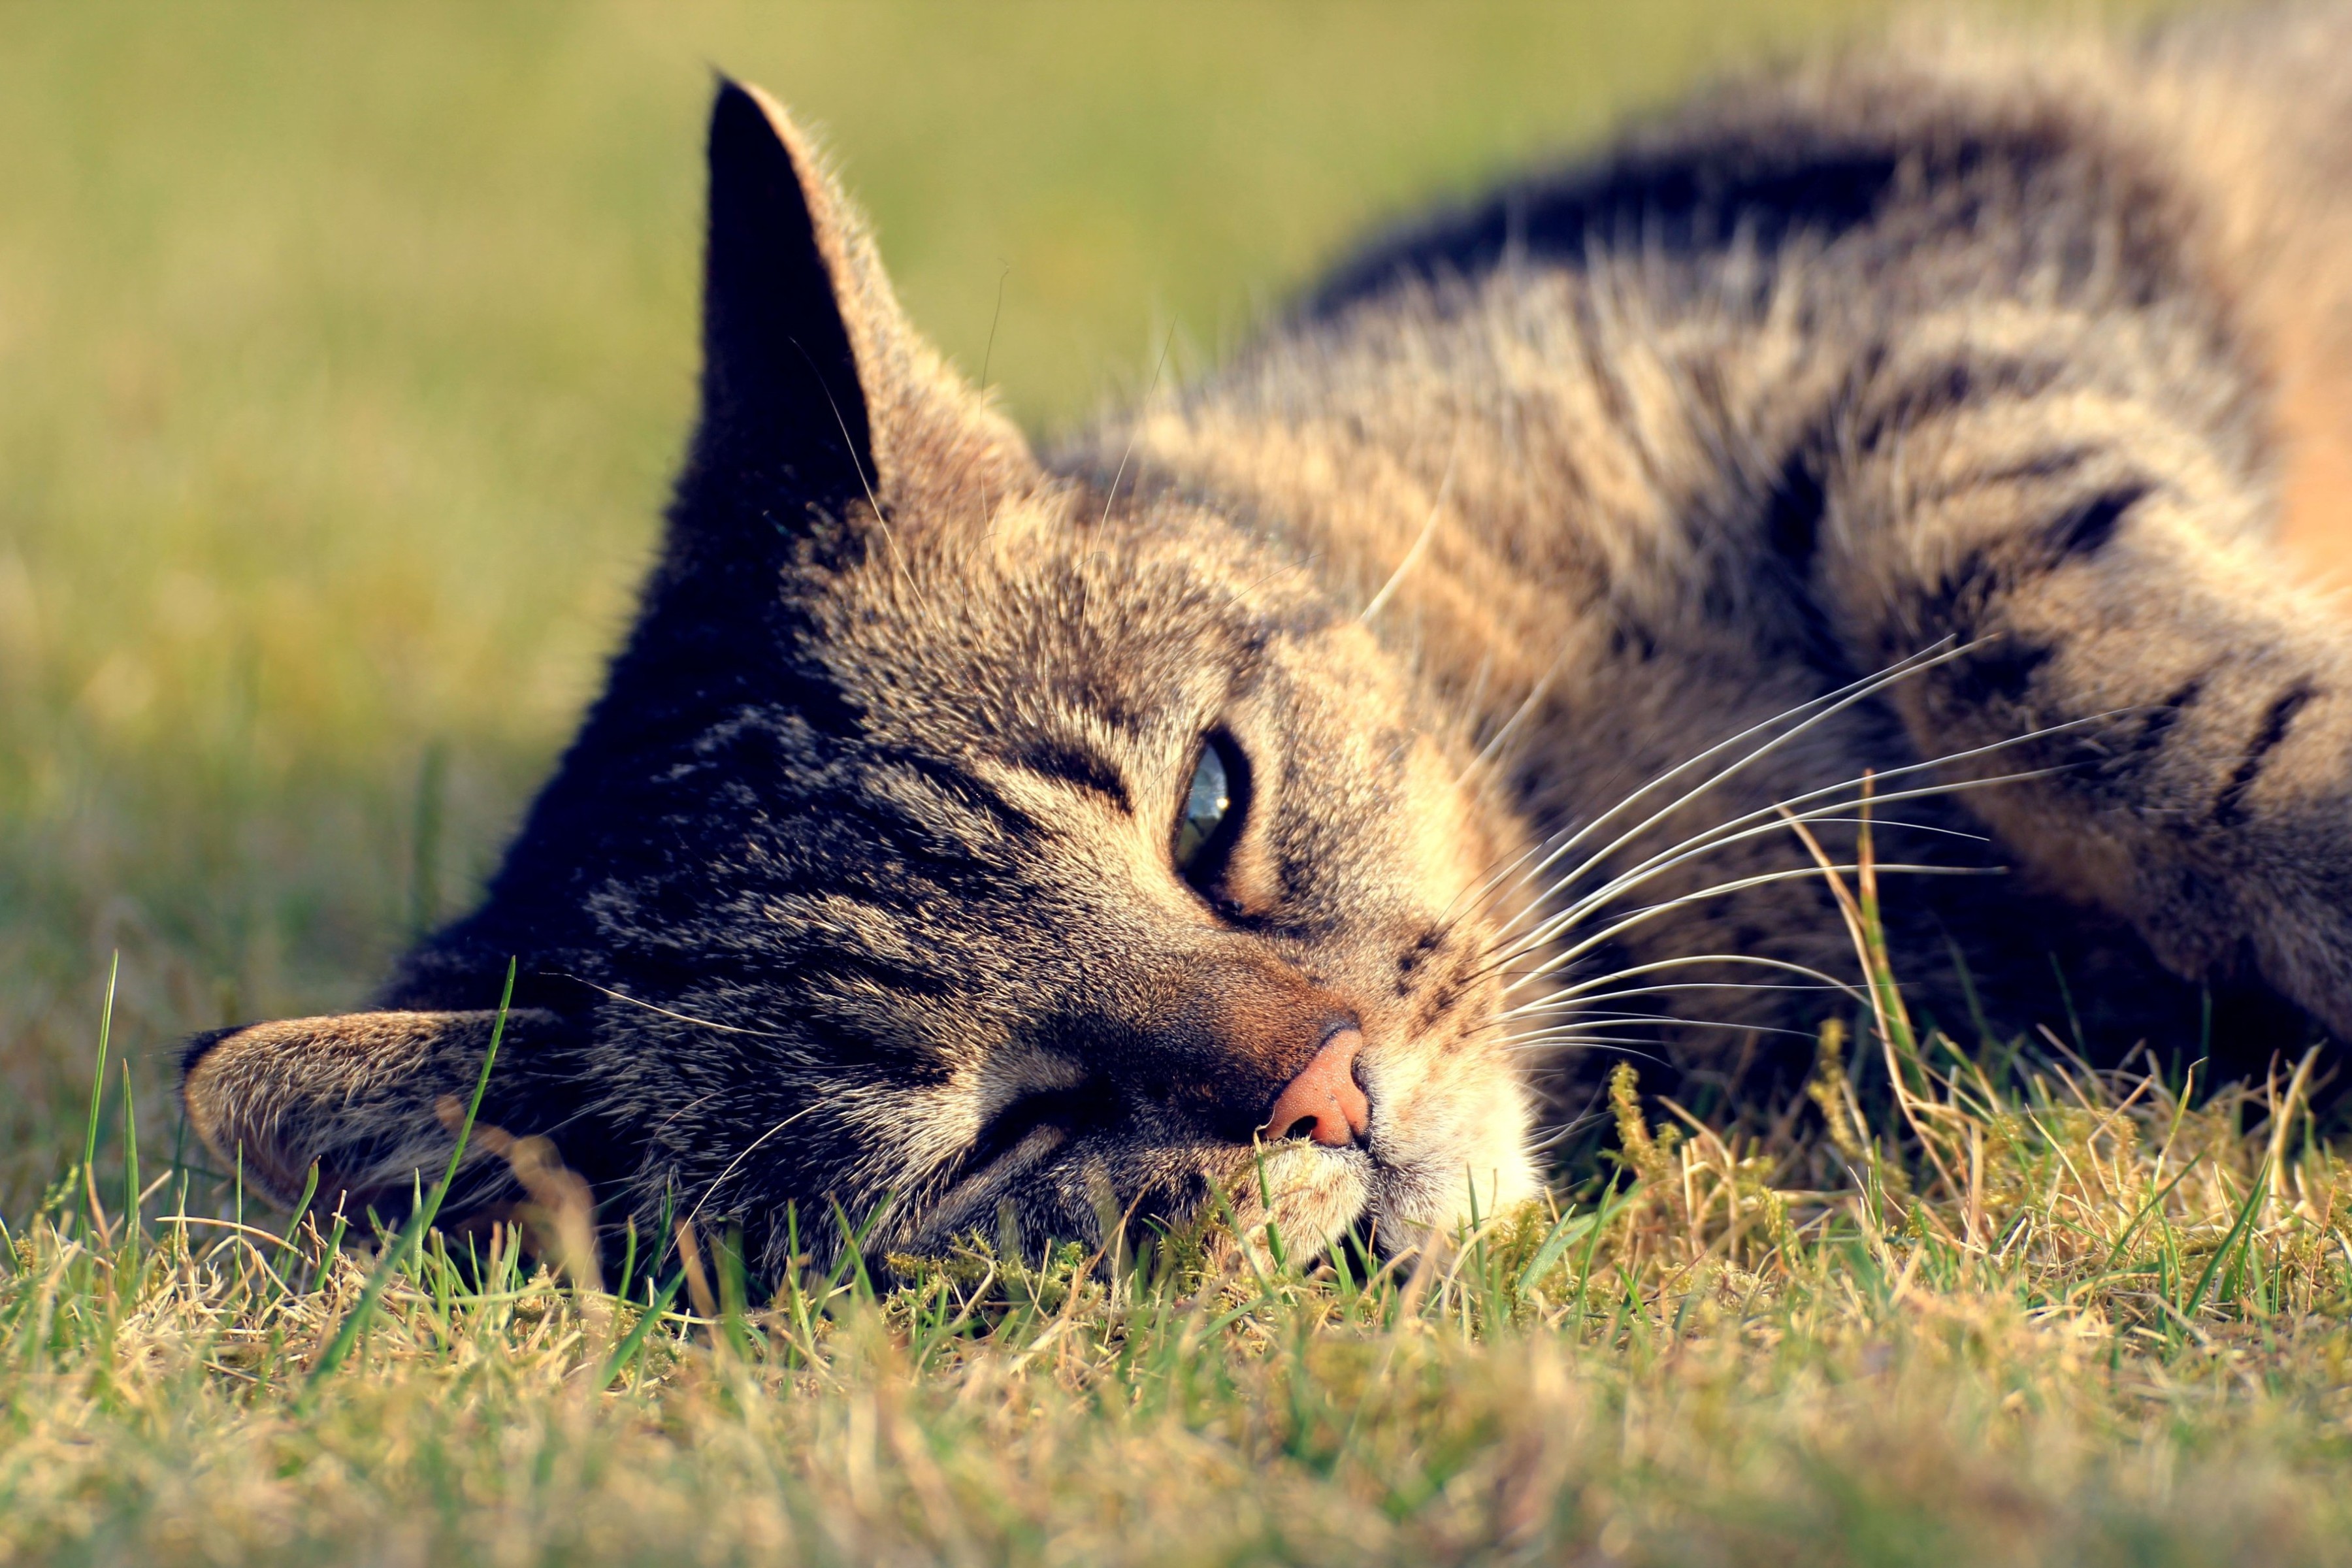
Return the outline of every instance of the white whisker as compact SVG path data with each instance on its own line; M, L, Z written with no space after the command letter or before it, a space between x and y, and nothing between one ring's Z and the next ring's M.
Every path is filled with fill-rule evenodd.
M1605 1123L1609 1118L1598 1112L1587 1112L1560 1124L1558 1128L1530 1145L1530 1153L1540 1154L1565 1142L1578 1132L1586 1128Z
M1515 956L1548 942L1607 903L1679 866L1738 843L1777 834L1791 821L1845 820L1833 815L1865 803L1861 798L1832 802L1803 812L1787 812L1779 805L1762 808L1707 830L1639 864L1553 913L1515 942L1511 952ZM2043 776L2054 770L2036 770L1979 780L1961 780L1871 796L1871 804L1948 795ZM1941 868L1945 873L1981 874L1992 868ZM1800 795L1791 803L1809 798Z
M1821 877L1824 868L1843 872L1859 872L1857 864L1843 864L1829 868L1807 866L1733 879L1642 908L1584 940L1503 987L1505 994L1567 963L1620 934L1672 910L1707 899L1790 880ZM1874 868L1881 873L1907 873L1929 875L1979 875L1973 869L1911 864L1880 864Z
M1962 656L1979 644L1947 647L1949 638L1871 676L1765 720L1701 752L1633 791L1572 834L1532 869L1539 874L1585 838L1650 793L1736 746L1798 714L1805 716L1664 805L1587 858L1588 867L1611 854L1704 794L1837 713L1905 679Z
M1587 994L1583 1000L1603 1002L1688 990L1801 991L1810 992L1837 989L1833 986L1818 984L1777 984L1721 981L1717 982L1700 981L1675 983Z
M1534 710L1566 661L1563 656L1556 660L1534 684L1528 694L1507 721L1485 744L1461 776L1466 779L1491 762L1499 752L1504 743Z
M1512 1010L1513 1016L1520 1016L1554 1002L1588 995L1595 987L1651 973L1706 963L1745 964L1806 976L1820 987L1837 991L1860 1003L1867 999L1858 988L1816 969L1790 961L1741 953L1702 953L1654 961L1612 971L1554 990L1539 1002L1526 1003Z
M1572 1045L1655 1048L1658 1043L1655 1039L1581 1035L1558 1041L1513 1041L1504 1047L1508 1052L1539 1051L1555 1052Z
M1531 880L1585 838L1652 792L1749 740L1791 720L1803 719L1796 728L1776 737L1704 782L1621 837L1621 844L1682 807L1732 773L1831 714L1890 685L1972 650L1981 642L1944 648L1950 637L1877 672L1769 717L1694 755L1634 790L1580 827L1560 829L1489 874L1471 896L1473 910L1504 889ZM1510 872L1538 854L1543 858L1514 880ZM1595 854L1589 865L1614 851L1614 846Z
M1546 1032L1571 1031L1583 1028L1590 1024L1655 1024L1802 1035L1810 1039L1811 1032L1748 1022L1695 1017L1678 1014L1644 1012L1586 1013L1578 1011L1561 1014L1562 1022L1547 1026Z
M1755 836L1744 833L1720 837L1754 823L1783 820L1791 807L1807 806L1805 821L1822 812L1842 811L1865 803L1863 799L1817 805L1824 796L1964 762L2113 717L2105 713L2083 717L1979 746L1812 788L1713 826L1658 851L1619 876L1621 879L1642 872L1663 860ZM1866 804L1879 805L2020 782L2062 771L2056 768L2045 768L1871 795ZM1630 833L1584 860L1577 868L1553 883L1554 894L1598 868L1604 858L1633 837Z
M788 1038L775 1032L726 1025L675 1011L592 982L575 974L557 972L557 977L570 981L617 1001L624 1002L674 1020L722 1033L768 1038Z
M818 1101L806 1106L778 1121L738 1153L714 1180L706 1187L702 1195L683 1222L690 1226L702 1207L753 1152L769 1139L803 1117L818 1110L824 1102Z
M1427 518L1416 540L1383 585L1358 616L1359 623L1368 623L1374 618L1423 553L1444 512L1452 489L1459 449L1462 423L1457 419L1444 469Z

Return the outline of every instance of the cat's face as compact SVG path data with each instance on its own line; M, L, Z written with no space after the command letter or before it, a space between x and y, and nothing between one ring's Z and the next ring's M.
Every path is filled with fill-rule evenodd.
M907 332L854 221L772 107L728 87L714 118L704 416L663 565L611 685L479 913L420 953L394 1000L413 1007L416 1088L369 1093L410 1121L467 1058L509 952L524 973L501 1114L542 1127L637 1210L740 1219L777 1258L782 1214L882 1213L887 1240L922 1249L1013 1221L1026 1241L1099 1238L1106 1221L1181 1220L1223 1190L1245 1226L1275 1218L1294 1246L1316 1247L1352 1225L1390 1246L1530 1192L1527 1100L1500 1019L1490 875L1522 848L1372 636L1263 542L1194 502L1054 479ZM186 1099L210 1142L272 1145L247 1167L296 1175L315 1157L344 1185L400 1187L426 1134L352 1123L352 1029L383 1035L383 1014L232 1034L192 1056Z
M856 721L824 736L793 721L742 717L704 742L727 754L701 815L740 828L741 849L698 866L692 897L734 910L724 935L751 951L711 953L665 1005L754 1026L803 1024L772 1103L801 1154L824 1146L830 1190L900 1197L904 1234L919 1244L996 1226L1008 1203L1029 1236L1091 1237L1105 1205L1158 1219L1190 1210L1213 1183L1238 1188L1244 1215L1258 1208L1257 1157L1286 1231L1316 1242L1358 1222L1392 1240L1466 1210L1527 1191L1522 1097L1501 1032L1482 884L1504 850L1366 630L1227 523L1176 502L1112 509L1076 488L1010 502L987 520L914 519L810 595L806 678L829 684ZM1274 1125L1277 1102L1336 1036L1343 1056L1331 1106L1293 1096L1287 1125ZM676 1160L701 1138L738 1146L768 1127L688 1113ZM716 1200L739 1203L758 1182L739 1174ZM633 910L607 933L624 947L638 933Z

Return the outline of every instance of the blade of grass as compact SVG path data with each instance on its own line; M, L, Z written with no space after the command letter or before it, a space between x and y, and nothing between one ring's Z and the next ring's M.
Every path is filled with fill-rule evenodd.
M2206 1265L2182 1308L2183 1319L2191 1319L2200 1309L2207 1290L2226 1262L2250 1234L2254 1215L2268 1194L2266 1161L2254 1173L2248 1196L2221 1247Z
M447 1164L440 1179L382 1256L357 1301L309 1373L296 1409L306 1411L320 1384L341 1364L373 1311L391 1278L436 1218L462 1163L506 1026L517 970L517 959L511 958L488 1049Z
M749 1356L752 1350L752 1333L746 1318L747 1283L743 1254L742 1227L740 1220L729 1219L718 1232L716 1242L722 1335L740 1353ZM867 1299L871 1299L871 1282L867 1282ZM866 1280L862 1263L858 1278Z
M310 1165L300 1196L284 1232L284 1239L279 1249L278 1268L282 1275L291 1276L290 1263L299 1228L318 1189L320 1172L319 1163L314 1160Z
M1530 1292L1570 1246L1599 1222L1598 1210L1578 1215L1571 1207L1550 1229L1517 1280L1516 1289L1523 1297Z
M123 1085L122 1113L124 1145L124 1188L123 1209L126 1245L135 1264L141 1227L142 1197L135 1111L130 1063L127 1059L121 1062Z
M106 1068L110 1039L111 1016L114 1009L120 965L119 948L112 955L101 1014L98 1056L93 1077L82 1166L91 1227L104 1244L109 1228L96 1189L94 1168L96 1145L103 1096L106 1086Z
M2175 1177L2143 1205L2113 1246L2103 1264L2100 1272L2102 1277L2115 1266L2124 1248L2150 1215L2200 1164L2205 1156L2200 1152L2190 1159Z
M1598 1247L1607 1225L1616 1213L1618 1190L1622 1173L1612 1173L1610 1183L1594 1212L1594 1223L1586 1234L1586 1245L1579 1264L1577 1293L1577 1334L1580 1342L1589 1310L1589 1292L1592 1269ZM1629 1189L1624 1201L1631 1202L1633 1192Z
M630 1216L625 1223L624 1256L619 1282L614 1292L616 1300L627 1300L634 1278L637 1247L637 1230L634 1216Z
M348 1221L339 1203L333 1217L332 1227L321 1250L319 1267L310 1288L313 1294L324 1289L348 1228Z
M594 1386L599 1392L606 1390L633 1366L655 1327L669 1309L686 1281L686 1271L681 1264L647 1305L642 1316L608 1355Z

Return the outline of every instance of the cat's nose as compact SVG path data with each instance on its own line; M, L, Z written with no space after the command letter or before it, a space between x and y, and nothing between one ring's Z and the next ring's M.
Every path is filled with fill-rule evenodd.
M1330 1036L1304 1069L1277 1095L1262 1131L1270 1140L1304 1136L1323 1146L1342 1147L1363 1141L1369 1132L1370 1109L1368 1097L1355 1078L1354 1063L1364 1039L1357 1027L1342 1027Z

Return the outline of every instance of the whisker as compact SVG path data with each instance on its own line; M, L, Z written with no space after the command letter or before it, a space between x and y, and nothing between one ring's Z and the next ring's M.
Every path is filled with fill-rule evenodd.
M1555 1041L1512 1041L1503 1047L1507 1052L1556 1054L1573 1047L1602 1047L1615 1048L1628 1048L1638 1051L1645 1047L1654 1050L1658 1043L1654 1038L1590 1035L1581 1035Z
M1803 819L1807 821L1842 825L1860 825L1924 833L1986 844L1992 842L1990 836L1929 824L1880 817L1843 816L1807 814ZM1720 847L1713 844L1701 844L1707 834L1734 825L1722 824L1714 828L1705 830L1660 853L1674 854L1679 851ZM1498 946L1497 951L1507 956L1541 943L1542 936L1530 933L1523 940ZM1509 938L1511 928L1527 916L1523 912L1499 929L1490 941ZM1486 964L1472 971L1465 978L1476 979L1492 971L1496 964ZM1453 922L1453 907L1449 906L1439 921L1441 928L1450 929ZM2031 773L2008 775L2000 780L1983 782L2013 782L2017 779L2039 776ZM1545 925L1551 925L1560 918L1558 912L1545 917ZM1842 803L1820 808L1823 813L1842 809ZM1911 797L1917 798L1919 794L1941 794L1947 791L1938 789L1934 791L1917 792ZM1679 854L1676 859L1666 863L1672 865L1692 857ZM1881 795L1873 797L1874 804L1893 797ZM1738 839L1725 839L1725 844ZM1530 908L1539 907L1539 900Z
M1670 864L1757 834L1734 832L1748 824L1781 817L1789 807L1820 801L1822 797L1851 789L1870 790L1872 783L1948 766L2106 720L2131 710L2116 710L2037 729L1985 744L1822 785L1696 832L1621 873L1616 883L1584 896L1580 901L1586 910L1638 884L1637 879L1654 864ZM1550 897L1597 868L1612 854L1672 812L1833 710L1826 710L1764 745L1588 858L1572 871L1556 880L1549 893L1534 900L1494 934L1496 945L1515 955L1554 937L1571 921L1557 911L1542 918L1537 929L1514 939L1512 931L1535 915ZM1982 780L1958 780L1906 791L1869 794L1853 801L1811 808L1805 818L1811 821L1820 813L2023 781L2063 770L2056 767L2022 771ZM1893 666L1881 683L1920 671L1979 646L1972 642L1909 669ZM1919 824L1906 824L1909 827L1924 831L1956 832ZM1544 863L1556 862L1560 851L1554 851Z
M1744 953L1702 953L1663 959L1617 969L1558 989L1535 1001L1522 1004L1499 1016L1506 1018L1530 1016L1565 1002L1589 995L1596 987L1653 973L1708 963L1746 964L1772 971L1801 974L1816 984L1804 988L1834 990L1860 1005L1867 998L1853 985L1809 966L1790 961Z
M1424 552L1444 513L1452 490L1463 423L1457 418L1443 476L1425 522L1412 545L1378 592L1359 614L1359 623L1370 623L1378 614Z
M1878 829L1896 829L1961 839L1981 844L1992 843L1991 836L1926 823L1871 816L1831 816L1808 814L1803 819L1811 823L1864 826ZM2011 782L2039 776L2051 770L2038 770L2002 776L2001 780L1986 782ZM1829 806L1822 810L1836 810L1839 806ZM1874 796L1873 803L1881 798Z
M1748 740L1817 708L1822 710L1706 780L1623 837L1635 837L1657 820L1675 812L1736 771L1839 710L1910 676L1975 649L1985 639L1945 649L1948 637L1875 673L1790 708L1719 742L1641 785L1580 827L1562 829L1520 853L1485 879L1473 899L1472 911L1507 887L1532 879L1583 839L1653 791ZM1507 880L1514 868L1538 854L1544 858L1515 881ZM1613 851L1614 845L1593 858L1600 858Z
M1655 1039L1604 1036L1580 1036L1555 1041L1514 1041L1507 1043L1503 1049L1509 1052L1544 1051L1556 1052L1572 1045L1633 1048L1637 1053L1643 1047L1654 1048L1658 1043ZM1652 1058L1664 1063L1664 1058Z
M681 1013L641 999L568 973L550 972L563 979L597 992L612 999L626 1003L675 1020L719 1032L758 1037L782 1039L789 1037L776 1032L727 1025Z
M1567 1142L1579 1131L1590 1127L1604 1124L1610 1118L1601 1112L1587 1112L1562 1123L1559 1127L1529 1145L1530 1153L1540 1154Z
M1727 830L1737 824L1722 824L1659 853L1671 858L1631 868L1615 880L1580 897L1575 902L1545 917L1538 927L1513 938L1507 927L1498 933L1494 957L1468 972L1465 981L1480 979L1535 950L1606 900L1632 890L1656 876L1707 853L1749 838L1766 837L1790 819L1785 816L1727 837L1710 839L1707 835ZM1990 837L1911 822L1828 815L1864 802L1834 802L1798 816L1797 820L1903 828L1990 844ZM2039 776L2039 772L2016 773L1981 781L1964 781L1871 798L1875 802L1896 798L1919 798Z
M1780 984L1716 981L1670 983L1653 986L1633 987L1619 991L1590 994L1584 999L1593 1001L1610 1001L1688 990L1788 991L1822 991L1836 987L1817 984Z
M660 1136L675 1120L725 1091L719 1089L713 1089L688 1101L674 1110L655 1126L647 1140L648 1143L657 1142Z
M1826 796L1967 761L2114 717L2112 713L2085 716L1979 746L1816 787L1703 829L1627 869L1620 878L1637 874L1665 858L1738 838L1717 840L1716 837L1759 821L1780 820L1790 808L1807 805L1812 812L1842 810L1864 804L1862 799L1822 806L1811 805ZM2054 767L2022 771L1982 780L1960 780L1904 791L1874 792L1867 799L1874 805L2023 781L2062 771ZM1598 868L1602 860L1633 836L1628 834L1590 858L1553 885L1554 893Z
M1612 853L1699 796L1831 717L1901 680L1963 656L1983 641L1951 647L1948 637L1928 649L1761 721L1710 747L1633 791L1573 833L1533 869L1538 875L1583 840L1654 790L1756 736L1799 715L1804 715L1786 730L1771 737L1664 805L1588 858L1588 866Z
M1555 833L1523 849L1517 855L1495 868L1473 888L1456 893L1440 918L1440 925L1450 929L1458 920L1475 913L1491 899L1507 889L1522 885L1533 875L1532 871L1515 879L1509 875L1534 857L1546 853L1547 847L1560 836ZM1507 931L1509 925L1525 917L1523 911L1502 928ZM1465 898L1469 900L1468 907L1456 912Z
M1519 703L1507 720L1484 745L1460 776L1464 781L1489 763L1499 752L1504 743L1535 710L1565 664L1566 657L1563 653L1532 686L1527 697Z
M1573 960L1614 937L1674 909L1707 899L1785 881L1820 877L1824 868L1808 866L1735 879L1639 909L1503 987L1505 994ZM1980 875L1974 869L1909 864L1893 864L1875 866L1880 873L1912 873L1927 875ZM1859 865L1846 864L1832 868L1839 872L1859 872Z
M1516 940L1510 951L1514 957L1549 942L1603 905L1677 866L1739 842L1769 836L1791 821L1843 820L1833 815L1864 803L1860 798L1826 803L1801 813L1784 813L1780 806L1765 807L1710 828L1636 865L1547 917L1542 923ZM1872 803L1948 795L2046 776L2057 769L2040 769L1979 779L1964 779L1874 795ZM1937 868L1943 874L1982 874L1996 868ZM1847 786L1835 785L1790 798L1793 803Z
M1579 1030L1590 1025L1656 1024L1679 1026L1684 1026L1796 1035L1811 1039L1811 1032L1749 1022L1694 1017L1677 1014L1633 1012L1584 1014L1577 1011L1562 1014L1563 1022L1549 1026L1538 1034L1517 1037L1535 1038L1559 1032Z
M818 1100L782 1119L740 1152L706 1188L693 1208L685 1218L685 1223L690 1226L706 1203L758 1147L780 1131L819 1109L824 1102Z
M1746 838L1763 837L1788 823L1785 817L1716 841L1689 847L1689 840L1670 859L1633 868L1547 916L1540 925L1497 946L1491 956L1465 975L1465 981L1475 981L1498 972L1506 972L1616 897L1631 891L1679 865ZM1505 988L1507 993L1527 980L1559 967L1557 962L1546 962L1513 979ZM1843 809L1847 803L1837 803L1816 809L1828 813Z

